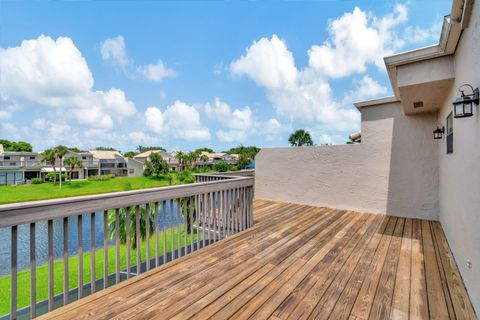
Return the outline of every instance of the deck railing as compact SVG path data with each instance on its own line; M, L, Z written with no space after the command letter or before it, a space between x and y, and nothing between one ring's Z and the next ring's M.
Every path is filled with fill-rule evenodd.
M10 318L15 319L20 315L34 317L126 279L192 252L253 225L253 177L229 177L229 179L184 185L42 201L0 205L0 229L9 231L11 248L10 260L11 296ZM42 263L38 252L40 247L46 248L44 260L47 266L48 300L37 302L37 266ZM30 288L18 288L18 273L22 268L30 271ZM63 270L63 288L60 293L55 290L55 275L59 264ZM17 308L18 293L30 295L30 306ZM69 267L79 271L75 275L76 281L70 278ZM24 247L24 257L18 257L19 244ZM95 274L99 263L103 267L102 274ZM100 253L94 253L103 247L103 257L97 262ZM19 232L27 233L20 236L23 240L19 243ZM90 253L90 258L85 257L83 252ZM77 261L71 259L72 255L78 257ZM85 259L90 266L82 264ZM149 241L142 241L142 236Z

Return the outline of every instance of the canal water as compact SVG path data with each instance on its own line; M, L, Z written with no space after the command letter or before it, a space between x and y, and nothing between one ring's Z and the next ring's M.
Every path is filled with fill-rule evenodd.
M30 226L27 224L18 226L18 261L17 263L19 271L30 267ZM5 275L10 273L11 255L11 227L6 228L0 228L0 276ZM37 266L47 263L48 257L47 221L36 222L36 252ZM53 221L53 231L54 257L57 259L63 257L63 219L59 219ZM78 254L78 239L77 216L73 216L69 218L68 227L68 251L70 256L74 256ZM166 209L166 218L164 222L161 211L161 207L158 216L159 227L160 231L164 226L170 228L172 220L174 225L183 224L183 218L178 213L176 204L174 204L174 211L173 220L170 214L170 209L169 202L167 202ZM90 214L84 214L82 222L82 246L84 252L89 252L91 243ZM103 248L103 240L104 236L103 229L103 212L97 212L95 216L95 242L96 248ZM110 244L114 245L114 240L109 240Z

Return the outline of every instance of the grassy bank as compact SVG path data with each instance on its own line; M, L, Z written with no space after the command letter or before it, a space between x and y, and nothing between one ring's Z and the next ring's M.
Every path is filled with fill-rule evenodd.
M30 305L30 270L25 270L18 273L18 301L17 308L20 309ZM7 276L0 277L0 316L10 312L11 294L11 278L8 274ZM37 266L37 301L48 299L48 265ZM73 256L69 258L68 268L69 280L69 289L77 288L78 278L78 256ZM54 263L54 282L55 294L63 293L63 260L56 260ZM104 264L103 259L104 253L104 249L100 249L95 252L96 269L95 267L96 280L103 278L103 272ZM91 274L90 273L90 253L83 254L83 270L84 284L90 283ZM110 247L108 251L108 266L109 274L115 273L115 247ZM175 242L174 247L177 248L178 231L180 232L181 242L181 246L185 245L184 238L184 231L181 226L179 229L175 228L174 231ZM122 244L120 257L122 270L126 268L126 247ZM141 257L142 261L146 261L146 241L141 242ZM155 237L150 238L150 258L154 258L155 242ZM172 249L170 241L171 233L171 229L166 232L167 241L166 245L168 253ZM159 233L159 255L163 254L163 233ZM136 265L136 250L131 250L131 266ZM190 243L190 234L187 234L187 243ZM198 238L194 233L194 241Z
M86 180L65 182L60 190L58 184L47 183L32 185L8 186L0 186L0 204L50 199L86 195L132 190L168 186L170 183L169 179L165 177L156 178L152 177L142 177L122 177L116 178L106 181L90 181ZM173 174L172 184L180 184L177 174Z

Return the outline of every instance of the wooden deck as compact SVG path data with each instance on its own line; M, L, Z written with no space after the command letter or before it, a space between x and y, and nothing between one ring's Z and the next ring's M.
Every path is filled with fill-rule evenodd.
M44 319L185 319L189 318L240 319L297 319L302 318L329 319L475 319L475 315L440 225L436 222L408 219L267 201L255 200L255 226L251 229L235 235L173 262L45 315Z

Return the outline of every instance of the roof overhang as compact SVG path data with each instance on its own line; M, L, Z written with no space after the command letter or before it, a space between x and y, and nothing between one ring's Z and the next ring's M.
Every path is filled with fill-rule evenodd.
M444 96L445 89L452 85L454 77L453 67L447 59L440 58L454 54L463 29L467 28L469 23L474 0L453 0L451 14L444 17L439 43L436 45L422 48L386 57L384 59L389 78L393 89L394 97L384 98L355 103L356 108L361 108L366 106L377 105L401 100L403 105L408 104L405 110L406 114L425 112L431 112L438 109ZM440 73L424 73L422 78L417 79L416 81L402 82L401 78L406 79L406 73L413 70L403 66L411 65L415 68L415 64L425 70L434 65L440 65L443 71L451 71ZM432 88L437 91L441 91L434 102L429 96L422 96L422 93L431 93ZM413 102L419 102L423 101L424 108L421 109L413 108ZM422 65L422 61L427 63ZM413 85L417 87L409 87Z

